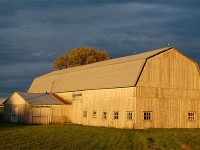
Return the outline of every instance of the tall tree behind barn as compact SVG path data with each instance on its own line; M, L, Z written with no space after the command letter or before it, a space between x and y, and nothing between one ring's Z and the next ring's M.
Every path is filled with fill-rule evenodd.
M59 56L58 57L52 64L54 69L56 70L60 70L61 69L73 67L82 65L89 64L93 63L110 59L110 58L107 52L99 49L97 50L93 49L95 48L87 47L79 47L81 48L76 48L72 50L67 51L66 53Z

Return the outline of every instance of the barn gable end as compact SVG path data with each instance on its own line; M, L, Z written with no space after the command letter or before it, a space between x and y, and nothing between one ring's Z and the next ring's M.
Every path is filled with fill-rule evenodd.
M17 122L22 123L26 122L27 114L25 112L27 108L28 110L29 104L16 92L14 92L4 103L4 120L12 122Z
M11 104L15 105L16 103L16 105L20 104L24 104L27 102L16 92L14 92L4 103L4 105L9 104Z
M184 89L191 89L191 90L195 89L200 89L200 83L199 85L200 79L200 74L199 69L197 63L193 61L175 49L173 48L167 51L166 51L148 59L143 70L139 80L137 84L137 86L150 87L173 88Z
M150 127L159 128L183 128L181 127L190 128L199 127L200 123L199 117L200 113L200 107L199 109L200 101L200 77L198 65L193 61L175 49L173 47L172 49L155 56L148 59L141 74L140 78L136 86L137 100L137 108L136 112L138 117L137 118L137 128L152 128ZM150 112L152 116L152 120L144 120L144 112ZM191 112L195 114L195 120L192 121L188 119L188 114Z

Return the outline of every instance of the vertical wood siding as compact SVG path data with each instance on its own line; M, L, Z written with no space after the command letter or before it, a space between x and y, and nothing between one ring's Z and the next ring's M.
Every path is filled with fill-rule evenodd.
M172 49L172 50L167 51L162 53L147 60L147 63L146 63L141 75L139 81L137 85L139 87L151 87L170 88L181 89L200 90L200 73L196 63L195 63L185 56L181 54L177 51Z
M198 128L200 125L200 74L197 65L192 61L188 58L181 54L175 50L170 50L165 52L151 58L147 60L146 64L138 82L136 89L137 93L137 103L136 101L137 108L136 112L137 112L136 128ZM153 111L153 119L149 121L143 119L143 111ZM196 112L196 117L194 121L188 121L188 112L190 111Z
M52 105L51 122L49 123L54 124L61 124L71 122L71 120L69 118L69 111L70 113L69 108L69 106L67 105Z
M14 93L6 102L4 105L5 109L4 110L4 119L5 121L22 123L33 124L46 124L65 123L70 122L69 117L69 106L67 105L31 105L29 104L22 98L16 93ZM17 110L13 117L13 115L12 111L16 109ZM13 119L13 118L17 118L18 119Z
M18 110L16 116L17 114L17 122L21 123L25 123L27 121L27 117L28 113L27 115L26 110L28 109L28 105L19 95L15 93L4 105L4 120L11 122L12 115L12 111L13 109L17 109Z
M86 125L97 126L113 127L120 128L128 128L133 129L135 124L135 112L136 106L135 104L136 100L135 95L136 97L135 88L131 87L132 88L122 88L110 89L94 90L82 91L82 98L79 97L78 99L72 97L73 93L73 92L66 93L62 93L58 94L60 96L67 99L72 101L70 112L70 120L74 123ZM129 111L133 112L133 120L127 120L126 117L126 112ZM119 114L119 119L114 121L113 116L113 112L118 110ZM107 119L102 119L102 115L104 111L107 112ZM92 115L93 111L97 111L97 117L93 119ZM83 111L87 111L87 118L83 118Z

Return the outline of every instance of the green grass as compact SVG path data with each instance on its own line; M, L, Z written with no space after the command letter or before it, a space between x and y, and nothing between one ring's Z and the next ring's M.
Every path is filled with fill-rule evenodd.
M0 119L3 119L3 107L0 107Z
M159 129L137 130L131 130L95 127L67 124L69 125L30 125L14 124L10 123L0 122L0 149L4 150L7 149L30 149L50 149L77 150L81 149L86 150L86 149L91 150L96 149L107 150L105 149L114 150L125 150L129 149L136 150L172 150L187 149L200 150L200 129Z

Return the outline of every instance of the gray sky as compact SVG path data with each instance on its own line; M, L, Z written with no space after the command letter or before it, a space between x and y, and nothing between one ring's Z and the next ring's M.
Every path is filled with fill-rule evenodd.
M198 0L146 0L123 0L123 2L119 0L68 0L64 1L54 0L0 0L0 98L6 98L15 91L24 91L28 89L33 79L36 77L52 71L51 62L68 49L84 46L89 46L106 50L112 58L134 54L134 52L138 53L155 49L166 47L168 43L187 55L200 64L200 1Z

